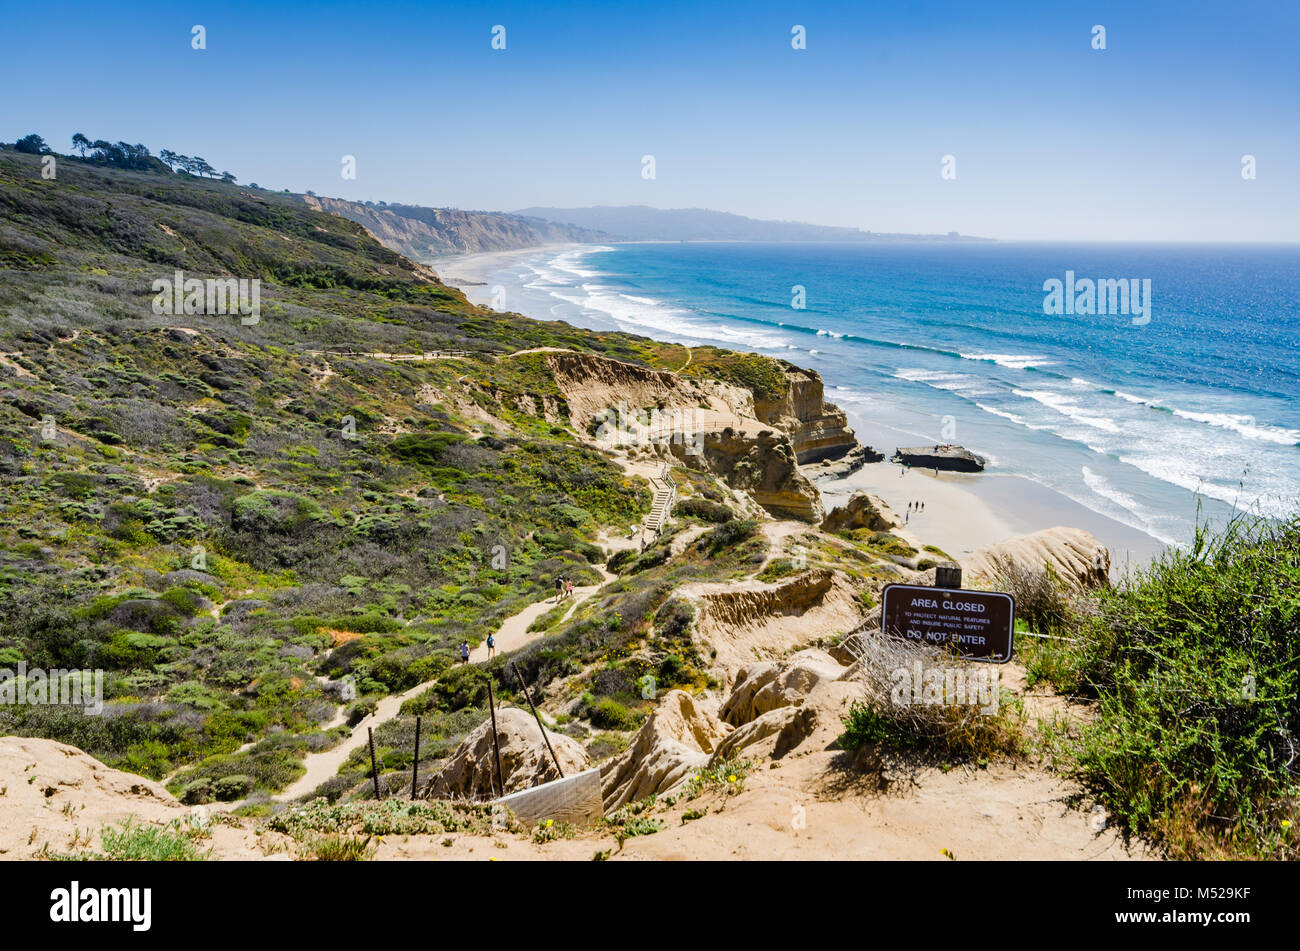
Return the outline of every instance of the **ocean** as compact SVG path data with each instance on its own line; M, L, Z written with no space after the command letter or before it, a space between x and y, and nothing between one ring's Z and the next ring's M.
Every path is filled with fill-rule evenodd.
M563 247L484 259L466 291L473 301L593 329L619 329L664 340L760 352L817 370L825 380L828 398L846 410L861 439L890 454L896 446L956 442L988 458L987 476L1021 476L1164 544L1186 545L1199 521L1218 521L1237 509L1280 518L1300 510L1300 248L1285 246L1207 246L940 242L936 243L802 244L659 243ZM1115 284L1096 296L1091 308L1081 287L1099 281L1123 281L1127 307ZM1053 280L1073 290L1065 307L1052 306L1044 284ZM453 283L466 268L451 260L438 268Z

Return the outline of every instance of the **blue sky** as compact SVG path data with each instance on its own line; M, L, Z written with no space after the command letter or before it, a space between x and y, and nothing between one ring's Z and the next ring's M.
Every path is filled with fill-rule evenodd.
M750 215L892 231L968 233L1015 239L1300 241L1300 4L1272 3L654 3L256 3L8 4L0 31L0 139L37 131L65 152L73 132L196 154L245 181L348 198L500 210L536 205L646 204L662 207L707 207ZM1258 179L1241 177L1241 155L1256 156ZM207 50L191 49L192 25L207 28ZM807 50L790 49L794 24L806 26ZM1107 50L1091 49L1093 25L1106 26ZM942 156L956 156L956 180L939 176ZM345 153L357 158L356 180L340 178ZM506 26L506 50L491 49L491 29ZM641 178L641 157L655 155L656 179Z

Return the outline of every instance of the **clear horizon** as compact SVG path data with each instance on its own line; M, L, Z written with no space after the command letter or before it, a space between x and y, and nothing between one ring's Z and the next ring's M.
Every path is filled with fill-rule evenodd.
M242 2L186 13L152 2L122 12L75 0L56 18L37 6L11 9L0 71L9 93L2 118L6 140L36 131L58 152L69 152L73 132L198 155L245 182L354 200L506 211L535 206L647 205L658 208L704 208L756 218L911 234L959 233L1002 240L1170 243L1294 243L1300 240L1300 69L1293 51L1300 10L1278 3L1244 9L1225 3L1151 4L1139 12L1117 3L995 4L973 11L943 1L874 12L836 3L794 9L777 4L656 5L655 10L589 10L578 4L377 4L358 20L353 5L285 3L269 9ZM356 157L356 179L341 177L343 156ZM806 49L791 48L795 25L805 27ZM193 26L203 25L206 49L192 49ZM1105 26L1106 50L1093 49L1095 25ZM492 49L496 25L505 26L505 49ZM942 178L944 156L953 156L956 179ZM1254 157L1256 178L1241 175L1246 155ZM646 155L654 156L655 178L642 177Z

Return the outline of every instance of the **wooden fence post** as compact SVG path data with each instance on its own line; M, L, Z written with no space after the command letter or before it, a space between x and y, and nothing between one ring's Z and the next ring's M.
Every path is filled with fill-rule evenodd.
M412 769L412 787L411 798L415 800L417 791L418 767L420 751L421 716L417 715L416 719L416 723L413 766Z
M372 765L372 777L376 801L381 799L380 789L378 781L377 765L373 732L373 728L368 727L369 745L370 756Z
M962 584L962 568L958 565L940 565L936 567L935 587L954 589L960 589Z
M494 697L491 680L491 675L489 672L487 683L493 735L492 734L496 772L496 783L499 796L504 796L504 790L499 748L499 740L495 712Z
M554 763L560 778L564 778L558 759L549 741L545 727L541 720L525 681L516 665L512 662L510 666L514 671L520 683L528 703L541 731L542 737Z

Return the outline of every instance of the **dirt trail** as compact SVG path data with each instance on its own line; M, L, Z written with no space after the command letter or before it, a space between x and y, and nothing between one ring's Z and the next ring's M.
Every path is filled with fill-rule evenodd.
M368 730L396 717L403 704L426 690L435 683L435 679L420 684L400 694L388 696L379 701L375 711L357 724L348 738L338 745L322 752L309 754L304 759L306 773L282 792L273 797L273 801L291 801L309 793L334 776L353 751L368 743ZM528 631L529 624L556 606L553 597L533 604L503 622L496 634L496 648L500 653L515 650L545 635L545 631ZM570 605L565 618L583 601L595 594L604 584L617 578L601 566L597 566L603 577L601 584L574 588L573 596L562 603ZM487 660L487 646L483 644L471 652L471 662L480 663Z

